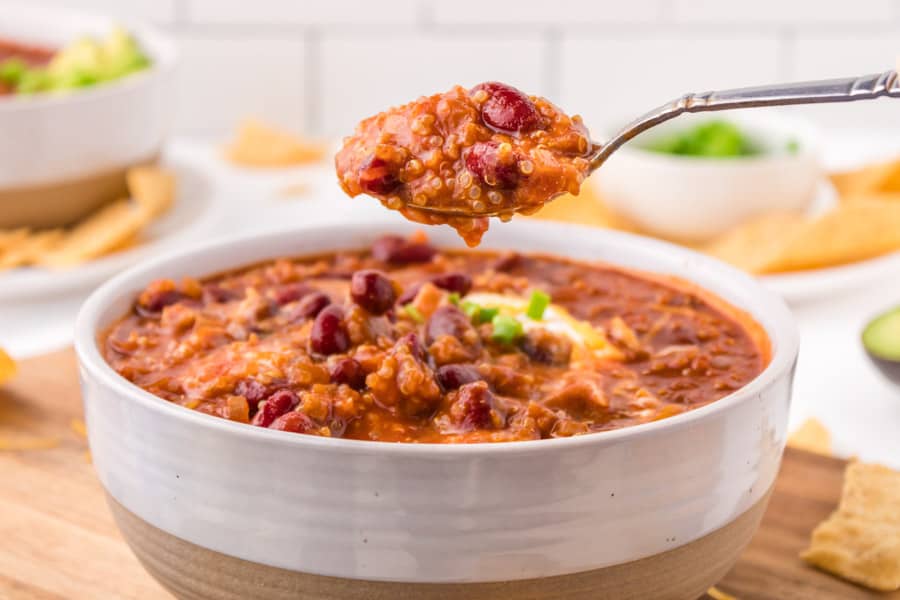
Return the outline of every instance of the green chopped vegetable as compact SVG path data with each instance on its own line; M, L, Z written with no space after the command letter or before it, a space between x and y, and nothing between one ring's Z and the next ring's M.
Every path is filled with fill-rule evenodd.
M115 28L103 40L86 37L75 41L57 52L47 66L30 66L18 59L13 58L0 63L0 80L12 86L17 93L28 94L41 92L62 91L86 87L115 80L148 67L151 63L132 36L121 28Z
M795 154L799 151L800 147L799 142L795 139L791 139L786 143L785 150L790 154Z
M421 312L412 304L407 304L403 306L404 312L417 323L424 323L425 319Z
M726 158L758 155L762 151L753 145L746 135L735 125L729 122L716 120L699 124L689 129L682 130L656 139L643 147L648 150L660 153L688 156L719 158Z
M546 309L549 305L551 299L549 295L544 292L536 289L531 295L526 312L528 317L534 320L541 320Z
M476 324L481 324L489 322L499 313L499 308L495 307L485 307L470 301L463 301L460 306L465 314Z
M452 304L456 306L458 306L460 302L460 297L459 293L455 292L451 292L448 296L448 301Z
M513 317L498 314L493 317L492 322L493 328L492 339L506 344L510 344L523 335L524 331L522 323Z
M28 68L27 63L16 57L12 57L0 63L0 81L13 86L17 85L27 70Z

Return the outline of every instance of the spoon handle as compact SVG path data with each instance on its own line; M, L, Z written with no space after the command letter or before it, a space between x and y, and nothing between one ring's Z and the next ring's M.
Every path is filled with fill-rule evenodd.
M644 131L687 112L703 112L755 107L842 102L873 99L883 96L900 97L900 84L896 71L891 70L882 73L852 78L778 84L718 91L686 94L647 113L629 124L603 145L597 148L590 158L591 170L595 170L616 150L628 141Z

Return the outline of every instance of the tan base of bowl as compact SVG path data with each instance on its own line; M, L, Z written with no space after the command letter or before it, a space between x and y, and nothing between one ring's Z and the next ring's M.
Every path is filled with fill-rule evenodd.
M94 173L84 176L50 184L0 189L0 228L50 228L68 226L82 219L105 204L128 196L125 178L127 170L132 166L157 162L158 154L128 166Z
M280 569L227 556L187 542L149 525L108 496L110 507L121 531L134 552L148 571L178 598L189 600L239 600L250 598L257 600L506 600L597 600L611 598L619 600L687 600L697 598L722 577L736 561L756 530L768 503L771 490L764 498L728 525L693 542L663 553L625 564L568 575L518 581L468 584L417 584L367 581L320 576Z

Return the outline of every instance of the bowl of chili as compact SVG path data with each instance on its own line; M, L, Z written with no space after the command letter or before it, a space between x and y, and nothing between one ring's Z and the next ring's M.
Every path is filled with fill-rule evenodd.
M410 225L372 222L303 227L217 242L146 262L112 279L90 296L77 319L76 340L92 457L120 529L150 572L175 593L185 597L492 598L696 597L730 568L759 523L780 464L798 344L796 328L785 304L743 273L704 256L654 240L563 224L515 222L487 234L483 251L465 250L451 233L439 230L426 240Z

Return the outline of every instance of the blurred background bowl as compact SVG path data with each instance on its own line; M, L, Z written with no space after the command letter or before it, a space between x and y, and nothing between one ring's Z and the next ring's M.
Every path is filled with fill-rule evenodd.
M127 167L156 160L171 125L174 103L174 79L177 54L174 43L166 36L144 24L13 2L0 4L0 38L58 49L85 35L104 36L117 24L129 31L152 61L150 68L119 80L69 92L2 96L0 102L0 227L53 227L71 224L85 216L104 203L126 195L124 174Z
M659 126L634 139L614 154L593 178L608 206L649 233L684 242L705 241L753 217L777 211L805 211L815 198L817 185L822 177L819 138L814 128L805 121L757 109L753 112L731 112L721 115L686 115ZM645 149L649 145L663 137L710 121L725 121L736 125L760 153L755 155L723 158L676 155Z

